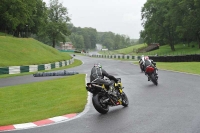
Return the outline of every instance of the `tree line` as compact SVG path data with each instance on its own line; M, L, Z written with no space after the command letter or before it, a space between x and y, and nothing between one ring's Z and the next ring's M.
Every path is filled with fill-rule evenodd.
M72 32L71 35L70 35L66 37L66 41L71 42L72 42L74 46L78 49L94 49L96 46L96 44L102 44L104 47L110 49L108 50L113 50L121 48L124 48L129 46L133 44L134 42L128 37L129 36L116 34L112 32L99 32L95 29L90 27L82 28L78 27L74 27L72 23L70 27L71 27L70 30Z
M94 49L97 43L103 44L107 48L112 50L127 47L134 43L129 37L125 35L121 35L110 32L98 32L95 28L87 27L83 28L79 27L75 27L70 21L70 16L69 18L67 7L65 7L57 0L50 0L48 5L42 0L0 0L0 32L5 32L3 33L11 34L16 37L28 37L30 36L40 41L53 47L60 44L60 42L72 42L75 47L79 50L84 49Z
M142 24L144 28L145 29L140 32L140 37L144 39L144 41L148 44L153 42L157 42L161 44L161 45L168 44L170 45L172 51L176 51L174 45L178 43L183 43L188 44L189 48L191 42L195 42L199 44L199 49L200 47L200 1L198 0L148 0L144 5L142 8L141 12L142 20Z
M23 37L27 36L26 30L31 30L32 33L36 33L38 32L40 27L46 23L44 22L48 19L46 17L47 9L45 5L45 3L40 0L27 0L29 1L21 0L1 0L0 3L0 28L1 32L3 32L8 33L14 35L14 36Z

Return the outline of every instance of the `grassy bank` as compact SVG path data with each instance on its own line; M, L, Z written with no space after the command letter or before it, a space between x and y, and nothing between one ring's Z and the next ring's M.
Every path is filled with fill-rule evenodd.
M176 71L181 72L185 72L193 74L199 74L200 76L200 72L199 65L200 67L200 62L174 62L172 63L168 62L170 63L166 62L157 62L157 65L158 69L164 69Z
M136 51L140 48L147 46L146 44L137 44L139 45L134 45L129 47L117 50L109 51L103 51L99 52L99 53L104 55L119 54L125 54L136 55Z
M1 45L0 52L0 67L13 66L31 65L36 64L43 64L56 62L59 61L68 60L72 57L68 54L63 52L60 52L56 49L42 43L34 39L30 38L18 38L7 36L0 36L0 47Z
M136 51L140 48L147 46L146 44L140 44L136 45L121 49L112 51L101 51L100 54L108 55L111 54L122 54L139 55L153 55L157 54L161 56L166 55L179 55L196 54L200 54L200 49L198 48L198 44L196 43L191 43L189 48L188 45L184 44L177 44L173 47L175 47L175 51L172 51L169 45L160 46L160 48L159 49L144 53L136 53Z
M173 70L171 71L184 72L194 74L199 74L200 76L200 70L199 68L200 62L156 62L157 65L156 65L158 69ZM137 60L133 63L139 65Z
M67 114L72 113L77 113L82 112L84 108L86 103L87 96L87 92L85 89L85 74L79 74L77 75L69 76L62 78L41 82L20 85L9 87L4 87L0 88L0 116L1 120L0 122L0 126L4 125L15 124L20 123L31 122L44 119Z
M172 51L169 45L160 46L160 48L156 50L149 52L143 54L148 55L153 55L158 54L159 56L170 55L181 55L196 54L200 54L200 48L199 50L198 45L197 43L193 43L189 48L187 45L183 44L177 44L173 47L175 47L175 51Z

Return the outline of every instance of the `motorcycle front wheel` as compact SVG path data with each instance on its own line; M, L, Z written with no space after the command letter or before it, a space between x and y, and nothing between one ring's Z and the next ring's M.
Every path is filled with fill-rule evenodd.
M127 96L123 91L121 95L122 97L122 106L127 107L129 103L129 101Z
M140 65L141 72L145 71L144 70L144 66Z
M109 106L106 104L101 102L103 101L105 96L103 94L99 93L95 95L92 97L92 102L94 107L98 112L102 114L106 114L109 110Z
M151 74L151 80L157 87L158 83L157 79L154 74Z

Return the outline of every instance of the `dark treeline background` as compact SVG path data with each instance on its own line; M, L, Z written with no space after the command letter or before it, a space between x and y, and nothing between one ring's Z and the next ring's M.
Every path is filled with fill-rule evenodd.
M144 39L144 41L148 44L154 42L160 43L160 45L169 44L171 48L172 51L176 51L174 45L180 43L184 43L188 45L189 48L192 41L199 44L199 49L200 47L200 0L148 0L144 5L141 12L143 22L142 24L144 28L145 29L140 32L140 37Z
M84 28L76 27L70 22L70 18L68 15L67 7L65 7L57 0L50 0L48 5L42 0L0 0L0 32L11 34L16 37L32 37L44 43L53 47L57 46L61 42L72 42L75 47L79 50L84 49L94 49L96 43L103 44L107 49L113 50L128 47L128 46L144 42L148 44L153 43L158 43L161 45L170 44L171 50L175 51L174 45L180 43L188 44L189 48L191 43L198 43L200 49L200 0L148 0L141 9L142 24L144 28L140 33L140 38L137 40L131 39L125 35L116 34L111 32L98 32L95 28L87 27ZM130 29L134 30L134 27L130 27Z
M115 49L124 48L137 43L137 41L131 39L125 35L121 35L110 32L99 32L95 29L90 27L80 28L81 27L76 27L70 22L70 18L68 14L67 7L65 7L57 0L50 0L48 5L42 0L0 0L0 32L7 33L5 34L10 34L16 37L32 37L44 43L53 47L60 44L60 42L72 42L75 47L79 50L86 49L94 49L97 43L102 44L107 48L111 50Z

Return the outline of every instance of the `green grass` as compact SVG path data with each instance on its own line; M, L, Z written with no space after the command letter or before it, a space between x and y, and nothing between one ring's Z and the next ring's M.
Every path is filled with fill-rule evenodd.
M160 48L159 49L144 53L138 53L136 54L136 51L140 48L147 46L146 44L140 44L129 47L126 48L113 51L102 51L98 53L105 55L116 54L123 54L138 55L153 55L158 54L159 56L170 55L179 55L196 54L200 54L200 49L198 48L198 44L193 42L193 43L190 44L190 47L187 46L187 44L176 44L175 47L175 51L172 51L169 45L160 46ZM194 47L191 46L193 45Z
M35 121L53 117L67 114L72 113L77 113L82 112L85 106L87 97L87 92L85 89L85 74L79 74L77 75L69 76L62 78L51 80L40 82L33 83L14 86L2 87L0 89L0 116L1 120L0 122L0 126L20 123L33 122Z
M68 60L72 57L70 55L64 52L60 52L56 49L55 49L36 40L31 38L18 38L7 36L0 36L0 67L13 66L18 66L29 65L40 64L53 63L59 61Z
M129 47L117 50L111 51L103 51L100 52L98 53L106 55L111 54L125 54L136 55L136 52L139 48L147 46L146 44L137 44L139 45L134 45Z
M170 70L180 72L184 72L192 74L199 74L200 76L200 72L199 65L200 67L200 62L156 62L156 65L158 69ZM132 63L139 65L138 62L139 61L136 61Z
M157 62L157 65L158 69L164 69L176 71L181 72L185 72L193 74L200 74L200 68L199 70L200 62Z
M8 34L0 32L0 36L10 36L11 37L13 35L9 34Z
M115 50L119 53L124 54L131 54L136 53L136 51L140 48L148 46L145 44L137 44L139 45L134 45L129 47L117 50Z
M140 55L144 54L145 55L153 55L158 54L159 56L170 55L180 55L195 54L200 54L200 49L198 48L198 44L194 43L192 43L190 47L187 46L188 45L180 44L176 44L175 47L175 51L172 51L169 45L160 46L160 48L156 50L150 52L144 53L140 53ZM194 46L195 47L191 47L193 44Z

